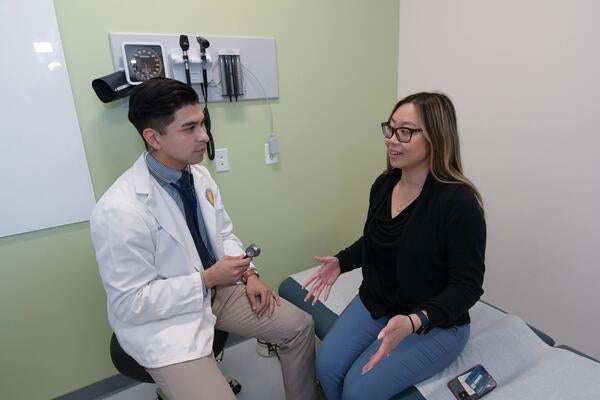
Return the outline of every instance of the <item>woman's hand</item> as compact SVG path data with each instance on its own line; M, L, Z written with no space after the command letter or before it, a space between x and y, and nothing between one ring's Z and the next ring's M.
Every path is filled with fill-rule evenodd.
M308 287L312 282L312 286L309 291L304 300L306 302L312 295L313 297L312 305L315 305L324 289L325 290L324 297L325 302L328 298L331 288L341 273L338 257L326 256L324 257L315 257L315 260L321 263L321 267L306 280L302 285L303 289Z
M373 354L367 363L363 366L362 371L363 375L370 370L393 350L398 344L413 332L413 326L407 315L398 315L391 318L386 326L379 332L378 339L383 341L382 342L377 352Z

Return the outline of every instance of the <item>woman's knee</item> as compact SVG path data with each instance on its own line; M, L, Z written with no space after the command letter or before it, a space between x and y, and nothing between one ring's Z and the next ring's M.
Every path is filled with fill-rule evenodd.
M412 385L408 380L403 382L396 379L392 379L386 380L385 378L381 377L377 379L368 379L371 378L362 376L357 379L352 379L347 375L344 382L342 400L349 400L376 399L386 399L391 398Z
M354 381L346 379L344 383L342 398L344 400L374 399L378 398L373 391L373 388L368 387L361 379Z

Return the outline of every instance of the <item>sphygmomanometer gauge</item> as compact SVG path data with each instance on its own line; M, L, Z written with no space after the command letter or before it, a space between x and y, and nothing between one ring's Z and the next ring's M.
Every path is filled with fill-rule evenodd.
M157 77L165 77L165 66L162 45L158 43L125 42L122 46L122 54L125 66L125 73L128 83L135 85L139 84L147 80Z

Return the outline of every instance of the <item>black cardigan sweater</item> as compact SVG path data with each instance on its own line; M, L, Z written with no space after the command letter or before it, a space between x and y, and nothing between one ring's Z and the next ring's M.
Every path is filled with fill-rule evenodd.
M417 202L415 203L398 244L396 266L397 289L396 302L390 304L383 299L381 282L374 265L369 265L369 249L362 237L353 244L336 255L339 260L342 273L362 266L363 279L359 291L360 297L373 318L409 313L416 308L427 310L430 322L428 330L438 326L443 328L470 323L468 311L483 294L482 286L485 267L484 263L486 236L486 227L483 213L472 190L465 185L440 183L429 174ZM370 192L369 207L363 235L378 209L401 177L401 171L395 169L388 173L380 175L373 184Z

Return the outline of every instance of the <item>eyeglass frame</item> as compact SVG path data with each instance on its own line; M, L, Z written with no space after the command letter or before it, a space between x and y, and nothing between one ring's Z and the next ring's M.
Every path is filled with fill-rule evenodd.
M411 140L414 133L424 132L421 128L416 128L402 127L394 128L391 126L389 121L381 123L382 133L385 138L390 139L395 135L397 140L402 143L409 143ZM402 140L400 136L399 131L403 131L404 135L407 131L409 133L408 140ZM385 132L388 132L388 128L391 133L388 137Z

